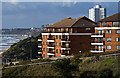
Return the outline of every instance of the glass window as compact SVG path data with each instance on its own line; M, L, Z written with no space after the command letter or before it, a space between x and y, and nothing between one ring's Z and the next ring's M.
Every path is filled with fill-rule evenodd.
M58 49L56 49L56 53L58 53Z
M106 30L107 35L108 34L111 34L111 30Z
M86 30L90 30L90 28L86 28Z
M106 22L102 22L102 26L106 25Z
M61 36L59 36L59 39L61 39Z
M43 39L45 39L45 36L43 36Z
M116 33L119 34L120 34L120 30L116 30Z
M46 42L46 45L48 45L48 42Z
M71 33L71 28L69 30Z
M56 41L56 46L58 46L58 43Z
M56 39L58 39L58 36L56 36Z
M111 45L107 45L106 49L107 47L107 49L111 49Z
M45 51L45 48L43 48L43 51Z
M45 42L43 42L43 45L45 45Z
M61 46L61 43L59 43L59 46Z
M48 53L48 48L46 50Z
M111 42L111 38L107 38L107 42Z
M43 56L45 59L45 54Z
M58 29L59 32L61 32L61 29Z
M116 41L119 42L120 42L120 38L116 38Z
M113 26L119 26L120 24L120 22L113 22Z
M117 44L116 49L119 49L120 51L120 45L118 45Z
M50 27L50 31L53 31L52 27L51 29Z
M61 49L60 52L61 54Z

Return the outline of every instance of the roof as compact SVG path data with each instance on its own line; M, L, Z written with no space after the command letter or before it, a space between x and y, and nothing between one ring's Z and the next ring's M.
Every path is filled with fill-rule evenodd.
M70 17L68 17L62 20L48 26L46 27L53 27L57 28L64 27L92 27L96 25L97 24L86 17L85 16L81 16L81 17L74 19L73 19Z
M120 20L120 12L118 13L117 13L113 15L112 15L100 20L100 22L104 21L105 22L119 22Z

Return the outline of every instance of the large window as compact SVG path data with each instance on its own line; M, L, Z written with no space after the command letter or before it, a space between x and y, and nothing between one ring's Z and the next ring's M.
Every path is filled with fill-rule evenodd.
M120 45L118 45L117 44L116 49L119 49L120 51Z
M56 53L58 53L58 49L56 49Z
M105 26L106 24L106 22L102 22L102 26Z
M116 33L119 34L120 34L120 30L116 30Z
M111 42L111 38L107 38L107 42Z
M46 50L48 53L48 48Z
M45 39L45 35L44 34L43 39Z
M51 27L50 29L51 33L53 30Z
M113 22L113 26L119 26L120 24L120 22Z
M58 43L56 41L56 46L58 46Z
M59 43L59 46L61 46L61 43Z
M61 36L59 36L59 39L61 39Z
M56 39L58 39L58 36L56 36Z
M106 30L107 35L108 34L111 34L111 30Z
M43 51L45 51L45 48L43 48Z
M116 41L119 42L120 42L120 38L116 38Z
M43 45L45 45L45 42L43 42Z
M111 45L107 45L106 47L107 49L111 49Z

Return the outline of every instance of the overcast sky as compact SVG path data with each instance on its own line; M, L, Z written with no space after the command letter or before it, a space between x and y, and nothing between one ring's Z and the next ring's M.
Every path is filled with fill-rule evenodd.
M3 28L24 28L35 27L39 27L43 24L51 24L61 20L67 17L77 18L81 16L85 16L88 17L89 8L91 8L97 4L103 5L102 6L102 7L107 9L107 16L114 14L118 12L118 3L116 2L110 2L112 3L108 2L100 3L96 2L98 3L88 2L70 2L72 3L68 2L19 2L15 3L7 2L3 2L2 5L2 20Z

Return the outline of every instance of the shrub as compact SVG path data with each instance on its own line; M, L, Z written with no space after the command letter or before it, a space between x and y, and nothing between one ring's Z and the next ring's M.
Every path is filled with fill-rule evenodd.
M13 66L14 64L11 62L9 66Z

